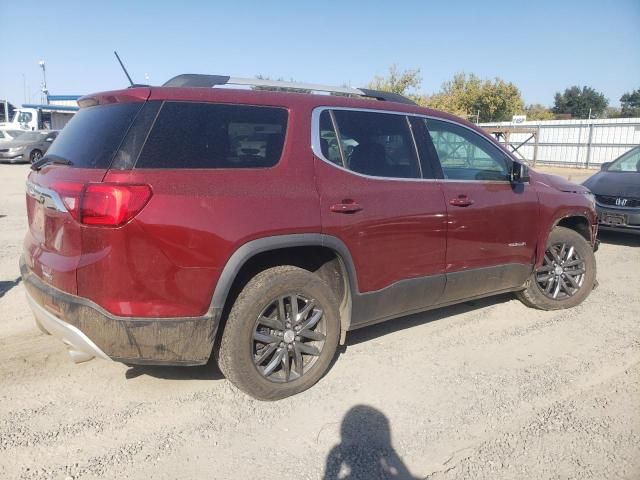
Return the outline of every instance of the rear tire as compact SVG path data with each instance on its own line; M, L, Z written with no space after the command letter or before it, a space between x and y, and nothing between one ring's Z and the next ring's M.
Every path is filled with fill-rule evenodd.
M576 231L563 227L556 227L549 236L546 247L543 265L536 269L526 283L525 289L515 294L527 306L543 310L556 310L574 307L582 302L589 294L593 288L596 280L596 262L593 250L588 241Z
M227 378L242 391L257 399L264 400L278 400L301 392L311 387L325 374L336 352L340 331L337 302L333 293L327 284L311 272L292 266L280 266L265 270L250 280L238 296L229 314L217 354L220 369Z

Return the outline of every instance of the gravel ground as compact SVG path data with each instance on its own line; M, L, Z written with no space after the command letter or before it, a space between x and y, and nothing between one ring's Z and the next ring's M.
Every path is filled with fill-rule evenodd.
M215 365L195 368L130 367L102 360L73 365L62 344L38 331L27 306L16 267L26 226L23 187L28 167L0 165L0 470L0 479L134 478L291 479L377 478L381 468L396 473L396 478L461 479L533 478L540 479L640 478L640 238L602 234L603 243L597 255L600 286L581 306L568 311L542 312L526 308L509 294L399 319L353 333L326 377L310 391L277 403L262 403L248 398L223 379Z

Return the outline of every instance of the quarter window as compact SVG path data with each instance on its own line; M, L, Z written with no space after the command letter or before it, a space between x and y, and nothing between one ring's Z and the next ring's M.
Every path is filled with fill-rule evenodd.
M166 102L162 107L136 164L136 168L259 168L273 167L279 160L283 149L287 123L287 110L280 108L236 105L176 102Z
M328 110L324 110L320 116L320 144L323 156L332 163L342 166L343 164L336 134L330 112Z
M508 180L509 174L509 161L504 153L481 136L464 127L448 122L429 119L425 121L439 159L445 178L459 180Z
M340 110L334 110L334 116L341 145L342 162L345 167L355 172L370 176L394 178L421 178L417 156L406 117L402 115L371 112Z

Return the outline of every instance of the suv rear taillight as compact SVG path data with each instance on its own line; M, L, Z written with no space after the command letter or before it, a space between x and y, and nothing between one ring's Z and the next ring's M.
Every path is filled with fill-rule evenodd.
M61 199L72 216L81 223L87 225L116 227L125 224L139 213L153 195L150 185L140 184L91 183L85 184L64 182L54 185L53 189L60 195Z

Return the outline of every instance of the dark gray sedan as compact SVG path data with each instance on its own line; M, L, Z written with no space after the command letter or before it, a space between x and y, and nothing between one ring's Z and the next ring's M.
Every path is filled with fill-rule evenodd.
M600 228L604 229L640 233L640 145L611 162L603 163L600 171L585 181L583 185L590 189L595 196Z
M21 134L12 140L0 143L0 162L18 163L19 162L35 162L41 158L58 135L58 131L49 130L51 131L28 131Z

